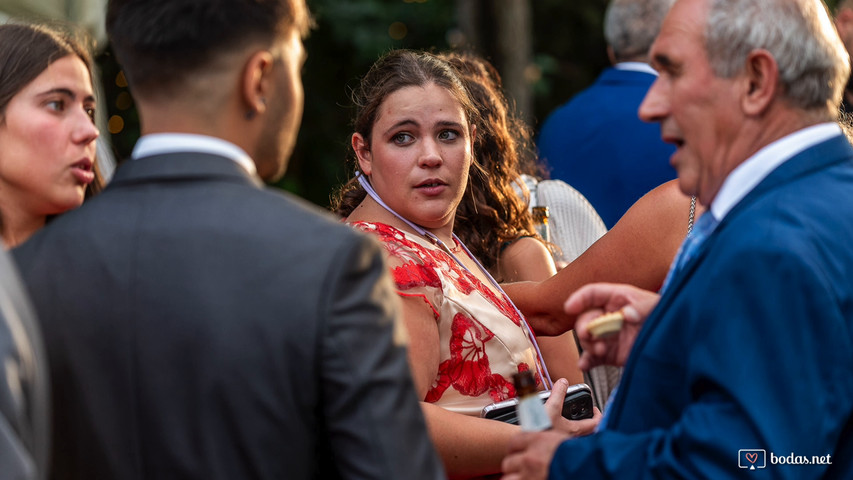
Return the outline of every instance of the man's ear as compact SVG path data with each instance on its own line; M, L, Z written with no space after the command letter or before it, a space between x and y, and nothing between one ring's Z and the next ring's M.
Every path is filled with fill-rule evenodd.
M246 111L246 118L251 120L255 115L265 113L267 106L267 100L273 93L274 82L272 77L273 73L274 59L271 53L266 50L261 50L254 53L247 61L244 70L242 78L242 98L244 102Z
M616 59L614 50L613 50L612 46L608 45L606 48L606 53L611 65L615 65L618 63Z
M356 155L361 171L367 176L371 175L372 169L372 156L370 151L370 147L368 143L360 133L353 133L351 140L352 147Z
M759 49L750 53L746 60L744 77L745 89L742 96L741 107L746 115L759 115L769 107L777 95L779 87L779 76L778 65L774 57L767 50Z

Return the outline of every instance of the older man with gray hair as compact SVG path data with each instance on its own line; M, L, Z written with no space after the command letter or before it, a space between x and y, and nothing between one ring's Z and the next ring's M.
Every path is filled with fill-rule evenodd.
M739 469L760 470L775 479L853 478L853 240L853 149L836 122L837 110L850 69L848 56L821 0L677 0L651 51L653 64L660 74L640 108L641 118L661 123L663 138L678 148L670 161L677 170L681 189L709 206L680 250L661 295L625 285L593 284L576 291L565 304L567 312L580 315L575 327L584 348L582 367L604 364L625 365L623 380L597 434L572 440L553 432L517 436L503 465L506 479L549 478L735 478ZM608 338L594 337L591 322L603 312L620 312L621 328Z
M568 182L583 194L595 208L608 228L612 227L636 200L660 184L675 178L675 171L666 163L674 148L661 141L659 126L642 122L637 115L638 107L657 75L649 65L648 51L658 33L662 21L674 0L611 0L605 13L604 31L609 57L613 66L604 70L592 85L552 112L543 125L537 142L540 155L551 169L551 177Z

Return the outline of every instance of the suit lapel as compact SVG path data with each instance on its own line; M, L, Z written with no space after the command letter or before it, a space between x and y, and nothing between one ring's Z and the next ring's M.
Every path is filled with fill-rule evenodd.
M642 351L651 336L666 314L671 304L683 289L695 270L704 260L708 253L714 249L721 232L725 230L730 222L737 217L759 198L767 193L796 179L839 163L853 160L853 148L845 136L838 136L807 149L783 163L774 170L751 191L723 218L718 226L705 240L691 260L685 264L681 270L675 273L656 307L647 319L636 339L623 373L620 389L628 389L632 378L638 352ZM607 425L612 428L617 425L625 404L623 391L612 403Z
M721 221L717 227L698 250L695 256L676 276L672 291L675 294L683 285L716 242L719 233L724 230L729 223L735 219L758 199L764 196L769 192L799 178L829 167L840 162L849 161L853 155L853 148L844 136L838 136L814 146L798 154L777 167L739 202L732 209ZM673 295L666 295L669 302Z

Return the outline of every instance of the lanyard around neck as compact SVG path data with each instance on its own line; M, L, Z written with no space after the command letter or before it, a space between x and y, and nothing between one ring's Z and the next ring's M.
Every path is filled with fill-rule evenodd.
M464 250L490 282L510 304L521 320L522 328L534 347L540 367L539 371L540 379L549 391L553 386L537 341L526 319L493 277L481 264L475 256L469 251L467 247L453 232L453 238ZM431 232L403 217L387 205L373 188L369 181L361 172L357 172L355 177L370 197L386 210L422 236L426 238L451 256L456 263L473 275L470 271L453 253L441 239Z

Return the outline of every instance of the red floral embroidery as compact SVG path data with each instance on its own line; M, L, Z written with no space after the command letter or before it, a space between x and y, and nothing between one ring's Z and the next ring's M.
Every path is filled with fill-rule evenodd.
M485 343L494 338L494 333L478 322L458 312L454 317L451 328L450 352L451 358L441 363L435 383L426 396L425 401L433 403L438 401L450 386L464 395L476 397L488 392L494 401L501 401L515 396L514 386L502 376L491 372L488 357L485 351Z
M470 295L473 291L477 290L502 313L509 318L517 325L521 325L522 320L506 297L497 295L478 278L457 264L450 255L441 250L429 250L414 242L408 240L402 232L388 225L376 223L359 222L354 225L364 231L379 236L388 253L398 258L406 257L399 249L400 245L407 250L415 252L423 264L416 267L424 271L432 269L430 280L434 277L436 283L425 283L420 285L429 286L440 286L440 280L434 269L440 269L451 272L447 276L455 288L465 295ZM409 284L410 276L421 277L425 273L417 272L410 272L401 275L403 281L398 283L401 289L405 289L404 285ZM408 288L419 285L411 284Z
M475 290L477 284L482 285L480 281L466 270L460 268L456 268L457 276L450 276L451 281L456 289L466 295L470 295ZM453 262L453 260L448 257L448 261Z
M363 231L377 236L390 256L403 262L401 266L390 268L401 296L404 291L418 287L442 288L442 281L449 281L456 290L466 296L477 291L516 325L521 326L523 320L518 314L506 296L497 294L477 277L462 267L445 250L426 248L410 239L402 232L393 227L379 223L357 222L352 225ZM428 402L437 402L450 387L464 395L476 397L488 392L493 401L501 401L516 396L512 383L501 375L492 373L484 345L494 337L494 333L476 320L459 313L454 316L451 327L450 358L440 364L437 377L424 400ZM519 371L531 369L525 362L517 366Z
M483 288L480 292L507 317L520 327L522 320L511 303L504 297L499 298L491 289Z
M498 402L513 398L516 396L514 385L499 374L492 374L490 381L491 387L489 391L490 396L493 402Z
M488 358L485 349L485 343L494 337L494 333L484 326L462 314L458 313L454 317L451 329L452 334L450 344L451 362L451 374L454 378L453 384L455 389L466 395L477 396L485 392L488 387L487 378L491 376Z
M401 266L392 268L392 275L398 289L403 290L407 290L416 287L424 287L424 286L437 288L441 288L441 281L434 269L421 265L409 262Z

